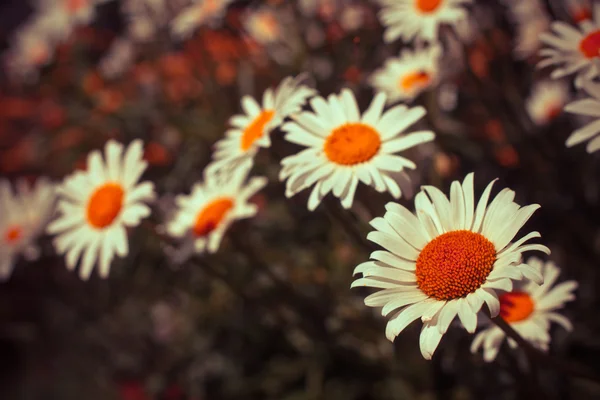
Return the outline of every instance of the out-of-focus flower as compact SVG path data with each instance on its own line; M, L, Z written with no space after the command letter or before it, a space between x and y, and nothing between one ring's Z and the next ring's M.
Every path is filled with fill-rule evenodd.
M53 25L58 26L71 26L77 24L85 25L91 22L95 15L95 6L109 0L37 0L37 12L43 15L51 16Z
M394 154L434 139L435 135L430 131L420 131L402 136L403 131L423 117L427 111L422 107L408 108L402 104L383 113L386 97L384 93L378 93L367 110L361 115L353 93L348 89L343 89L340 95L331 95L326 99L319 96L313 98L310 103L313 110L300 113L294 120L283 125L282 130L286 132L285 139L308 148L296 154L283 159L280 180L286 180L286 194L288 198L309 187L314 186L308 201L308 210L314 210L329 192L340 199L344 208L351 208L359 181L374 188L381 193L387 191L397 198L401 197L401 189L390 174L401 171L405 168L416 169L416 164L404 157Z
M506 187L487 205L494 180L488 185L476 206L473 185L474 176L471 172L462 183L454 181L451 186L449 199L437 187L427 186L415 197L415 213L396 203L387 203L384 217L376 218L370 223L376 230L366 237L386 250L371 253L372 260L357 266L354 272L363 276L352 283L352 287L366 286L384 289L365 298L365 305L372 307L382 307L382 313L385 317L396 310L386 326L386 337L391 341L411 323L419 317L423 323L420 339L420 346L423 358L430 359L450 324L457 315L467 331L473 334L477 325L477 314L485 302L494 318L501 311L497 290L512 291L512 280L526 278L542 284L543 278L537 269L521 262L522 252L534 250L549 253L549 248L539 244L523 244L529 240L541 235L537 232L531 232L515 242L511 242L539 205L520 206L513 201L515 193Z
M592 20L592 7L589 0L566 0L565 5L570 16L575 23L580 23L587 20Z
M600 119L600 84L591 81L587 81L582 84L583 89L589 96L588 98L577 100L566 105L565 111L585 116L595 117L594 121L575 131L570 135L566 142L567 148L584 142L589 141L586 148L588 153L592 153L600 149Z
M418 38L427 41L436 41L439 29L442 24L456 25L466 20L467 13L463 7L466 4L470 4L473 0L379 0L382 6L379 16L382 23L386 28L384 35L384 42L391 42L399 38L408 41Z
M300 111L307 99L316 93L313 89L301 84L305 77L303 74L295 78L286 77L276 89L269 88L263 93L262 106L250 96L243 96L241 104L245 114L236 115L231 118L229 122L232 126L225 134L224 138L215 143L215 150L213 154L213 162L207 167L210 172L225 168L234 168L240 164L245 164L248 160L252 161L260 147L269 147L271 143L270 138L270 132L281 124L285 118Z
M370 79L371 85L377 90L385 92L390 103L402 100L410 100L427 88L432 86L437 82L438 72L438 65L441 54L441 47L438 45L434 45L427 48L414 50L407 49L402 51L399 57L388 59L382 69L376 71Z
M581 87L584 80L592 79L598 75L598 68L596 63L600 61L600 28L598 24L600 17L600 4L594 8L594 21L587 20L579 24L578 28L557 20L551 24L552 32L546 32L540 36L540 40L549 47L542 49L539 54L545 58L537 64L538 68L554 66L551 77L557 79L576 73L575 83L576 87Z
M0 180L0 280L6 280L11 274L18 255L23 255L29 259L36 258L39 251L34 241L43 231L54 210L55 196L55 190L54 185L44 178L39 178L33 187L24 180L19 180L16 186L17 192L13 193L10 184L7 180Z
M137 183L148 164L142 160L144 146L140 140L133 141L125 150L122 144L109 140L105 147L105 163L99 150L91 152L87 159L87 171L78 171L65 178L58 191L61 198L57 207L62 215L48 225L47 232L58 235L54 240L54 246L60 254L66 254L66 262L68 270L74 270L81 255L80 277L84 280L88 279L96 262L99 262L99 277L106 278L109 274L110 266L115 254L123 257L128 254L128 242L126 228L137 226L141 220L150 214L150 209L145 203L155 198L154 186L152 182Z
M201 253L205 251L212 253L216 252L226 231L234 221L251 217L257 213L257 207L248 200L268 183L265 177L253 177L246 182L250 164L246 163L234 169L217 173L205 173L204 182L195 184L190 195L181 195L176 198L178 209L172 220L167 223L167 233L177 238L185 238L193 241L196 252Z
M542 81L535 84L529 97L526 102L526 108L532 120L538 125L543 125L547 124L560 115L569 97L569 87L565 82L557 81Z
M516 26L514 52L517 57L522 58L526 58L537 53L541 46L540 36L543 32L547 31L550 25L550 18L540 0L530 0L526 1L514 0L505 0L511 19Z
M572 324L567 318L555 311L562 308L566 302L576 299L573 292L579 285L574 281L565 281L553 287L560 273L560 269L552 262L544 263L536 257L529 257L527 264L540 271L543 278L543 284L539 285L533 282L522 283L519 288L499 296L500 306L500 316L522 337L538 348L547 351L551 340L550 331L551 322L556 322L571 332ZM485 361L489 362L495 359L506 335L499 327L492 325L476 335L471 345L471 352L475 352L482 348ZM508 338L508 344L514 348L518 345L512 338Z
M205 24L214 23L215 21L219 21L224 14L227 7L233 0L195 0L192 4L185 8L181 12L172 22L171 26L172 34L179 38L187 37L196 29Z
M126 38L119 38L113 42L108 52L100 62L98 68L100 72L105 78L112 79L123 74L130 66L133 62L135 57L134 43L130 40Z

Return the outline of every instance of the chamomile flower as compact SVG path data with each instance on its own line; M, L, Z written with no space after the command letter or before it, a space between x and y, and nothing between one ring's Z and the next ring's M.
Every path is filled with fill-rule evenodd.
M551 340L549 331L552 322L556 322L568 331L572 331L572 324L567 318L557 312L567 302L575 299L573 292L579 285L574 281L566 281L554 286L560 273L559 268L552 262L544 263L535 256L528 259L527 264L541 271L545 283L541 285L531 282L524 283L514 290L499 296L500 306L500 316L522 337L538 348L547 351ZM499 327L492 325L476 335L471 345L471 352L476 352L482 347L485 361L489 362L495 359L506 335ZM512 338L508 338L508 344L514 348L518 345Z
M190 195L181 195L176 198L178 209L172 220L167 224L167 232L177 238L186 238L192 240L196 252L201 253L205 251L213 253L218 250L223 236L231 224L237 220L252 217L257 213L257 206L249 202L250 198L267 184L267 179L263 177L253 177L247 181L247 177L249 168L243 166L234 170L216 174L205 173L204 181L194 185Z
M537 68L543 68L549 66L555 67L551 74L551 78L558 79L576 73L575 85L580 88L584 80L592 79L598 75L598 68L597 64L600 60L600 28L597 23L600 19L600 4L594 8L594 21L586 20L580 23L577 28L560 21L552 22L551 27L551 32L546 32L540 36L540 40L549 47L540 50L540 54L544 59L539 62Z
M439 30L442 24L446 24L455 25L466 20L467 13L463 6L472 2L472 0L380 0L382 7L379 16L382 23L386 28L384 35L384 41L389 43L401 37L404 41L409 41L415 38L422 39L426 41L433 41L437 39Z
M543 81L535 84L529 97L526 102L526 108L532 120L538 125L543 125L547 124L561 114L563 108L569 97L569 87L565 82L559 81Z
M140 221L150 214L150 208L145 203L155 198L154 186L152 182L137 183L148 164L143 159L143 146L141 140L136 140L124 149L122 144L110 140L105 147L105 162L100 151L94 151L89 154L87 161L87 171L79 171L65 178L58 190L61 197L57 208L63 214L48 225L47 232L57 235L54 240L54 245L59 254L66 254L66 262L68 270L73 270L81 257L80 277L87 281L94 266L98 261L100 277L105 278L109 275L110 266L115 254L122 257L128 254L127 228L139 225Z
M5 280L10 276L17 258L21 255L28 259L36 258L39 252L34 242L43 231L54 210L55 195L54 190L54 185L42 177L32 187L23 180L17 182L15 194L7 180L0 180L0 280Z
M414 50L407 49L402 51L399 57L388 59L382 68L374 73L370 79L370 83L376 90L385 92L388 97L388 102L392 103L401 100L411 100L424 90L436 83L438 74L438 64L441 53L441 46L434 45L427 48Z
M565 106L565 111L572 113L596 118L595 120L576 130L570 135L566 142L566 146L569 147L588 141L586 149L588 153L592 153L600 149L600 84L591 81L587 81L582 84L583 89L589 96L588 98L577 100L570 103Z
M356 267L354 273L363 275L352 283L352 287L365 286L384 289L365 298L365 305L372 307L382 307L382 315L391 317L386 328L386 337L391 341L411 323L419 317L423 323L420 339L420 346L423 358L430 359L450 324L457 315L468 332L474 333L477 323L477 314L485 302L493 318L501 311L497 290L512 291L512 280L526 278L541 283L542 277L539 271L530 265L521 263L521 253L533 250L549 253L549 248L539 244L524 244L529 240L540 236L539 232L531 232L512 243L516 235L539 205L520 206L513 201L515 193L505 188L488 204L493 181L486 188L476 206L473 185L474 176L471 172L462 183L454 181L451 186L449 199L437 187L425 186L415 197L415 213L396 203L387 203L384 217L375 218L370 224L376 229L366 238L386 249L371 253L371 260Z
M171 27L173 35L180 38L188 36L197 28L205 24L212 23L219 20L224 14L228 5L233 1L231 0L195 0L192 4L182 10L180 14L173 20Z
M340 95L330 95L328 99L318 96L311 99L310 104L313 110L300 113L293 121L285 123L281 129L286 132L285 139L308 148L296 154L283 159L280 180L286 180L286 196L290 197L303 190L314 185L308 201L308 208L313 211L329 192L340 199L343 207L350 208L359 182L372 186L379 192L389 191L396 199L401 196L401 189L391 175L399 172L406 168L414 169L417 165L406 158L395 154L420 144L431 141L435 135L430 131L418 131L403 136L403 131L423 117L427 111L422 107L408 108L402 104L383 112L386 97L385 93L378 93L367 110L361 116L353 93L347 89L343 89Z
M316 92L312 89L300 83L305 77L301 75L295 78L286 77L276 89L268 88L264 93L262 99L262 106L250 96L243 96L241 104L245 114L233 116L229 122L232 126L225 134L225 138L216 142L213 157L213 161L207 168L210 173L225 168L234 168L245 163L249 160L253 160L260 147L270 147L270 132L281 124L285 118L300 111L305 101Z

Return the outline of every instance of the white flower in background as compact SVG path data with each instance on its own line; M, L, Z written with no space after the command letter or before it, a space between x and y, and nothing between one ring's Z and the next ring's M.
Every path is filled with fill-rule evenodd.
M522 59L535 55L541 47L540 35L548 30L551 20L547 12L545 7L540 0L505 0L506 5L509 13L509 17L516 26L514 52L517 57Z
M386 328L386 337L391 341L411 323L419 317L423 323L420 339L420 348L424 358L430 359L447 329L457 315L467 331L473 334L477 325L477 314L485 302L493 318L500 312L499 290L512 291L512 280L526 278L542 284L543 278L537 269L521 262L522 252L534 250L549 253L549 248L539 244L525 244L528 240L541 236L538 232L530 232L513 243L514 238L539 205L520 206L513 201L515 193L506 187L487 205L494 180L489 184L476 205L471 172L462 183L455 181L451 184L449 200L437 187L425 186L415 197L415 213L396 203L387 203L384 217L375 218L370 224L377 230L370 233L366 238L386 249L371 253L371 260L356 267L354 274L361 273L362 277L353 282L352 287L364 286L384 289L365 298L365 305L372 307L382 307L382 315L391 317Z
M565 82L559 81L543 81L536 82L526 102L526 108L529 115L534 122L538 125L544 125L549 123L562 113L564 107L569 98L569 87Z
M546 32L540 36L540 40L549 47L540 50L540 54L544 59L539 62L537 68L543 68L549 66L555 67L551 74L551 78L558 79L576 73L575 86L580 88L584 80L592 79L598 75L598 68L597 64L600 60L600 28L597 24L600 18L600 4L594 8L594 21L587 20L580 23L577 28L560 21L552 22L551 27L552 32Z
M566 141L566 146L569 147L588 141L586 149L588 153L592 153L600 149L600 84L590 81L585 81L582 85L583 89L589 96L588 98L577 100L570 103L565 106L565 111L572 113L596 118L591 122L573 132Z
M192 4L182 10L180 14L172 21L171 28L173 35L179 38L183 38L188 36L199 27L205 24L213 23L220 20L225 13L227 6L234 0L195 0Z
M87 160L87 171L79 171L65 178L58 191L61 198L57 207L62 215L48 225L47 232L57 235L53 241L58 253L66 255L67 269L73 270L81 256L80 277L87 281L94 266L98 261L100 277L105 278L109 275L110 266L115 254L122 257L128 254L128 241L126 229L138 225L142 219L150 215L150 208L145 203L155 198L154 186L152 182L137 183L148 165L143 159L143 145L141 140L134 140L125 150L122 144L109 140L105 147L105 160L103 161L101 152L97 150L90 153Z
M434 45L427 48L414 50L408 49L403 50L398 58L389 58L382 68L374 72L370 79L370 83L376 91L382 91L386 93L388 97L388 102L392 103L401 100L411 100L423 91L436 83L438 79L439 61L441 54L441 47L438 45Z
M541 271L544 282L541 286L532 282L523 283L519 288L499 296L500 306L500 316L522 337L538 348L547 351L551 340L550 333L550 327L552 322L558 323L568 331L572 331L572 324L567 318L556 312L567 302L575 299L573 292L579 285L574 281L565 281L553 287L560 273L560 269L551 262L544 263L534 256L528 259L527 264ZM475 353L482 347L485 361L489 362L495 359L506 335L499 327L492 325L476 335L471 345L471 352ZM518 345L512 338L508 338L508 344L514 348Z
M302 112L281 127L286 132L285 139L308 148L283 159L280 180L286 180L286 194L288 198L307 188L314 186L308 201L308 208L313 211L325 196L330 192L341 200L343 208L351 208L359 180L381 192L389 191L396 199L401 196L400 187L390 175L401 171L405 168L416 169L415 163L404 157L394 154L434 139L434 133L430 131L418 131L403 136L404 130L422 118L426 112L423 107L408 108L402 104L383 112L386 97L384 93L377 94L368 109L361 115L354 96L350 90L344 88L340 95L331 95L326 99L317 95L309 102L314 111Z
M278 9L270 7L262 7L255 10L250 10L244 15L243 22L243 26L250 37L255 41L263 45L271 45L285 40L284 35L286 31L285 24L288 23L287 18L282 18L287 14L278 11Z
M90 23L95 16L95 10L96 6L109 0L37 0L37 12L51 17L56 26L65 25L85 25Z
M112 44L109 50L99 63L98 68L101 74L108 79L112 79L123 74L133 63L135 56L134 43L128 38L117 38Z
M379 0L382 6L379 15L381 22L386 28L384 35L384 41L389 43L399 38L408 41L418 38L427 41L433 41L437 39L440 26L444 24L456 25L465 22L467 14L464 8L464 4L470 4L473 0Z
M270 147L270 132L281 124L285 118L300 111L307 99L315 94L315 90L300 83L306 78L302 75L295 78L286 77L276 89L268 88L264 93L262 99L262 106L250 96L243 96L241 104L245 114L236 115L231 118L229 122L232 126L225 134L224 138L215 143L215 150L213 154L213 162L207 167L210 172L225 168L234 168L240 164L244 164L249 160L253 160L260 147Z
M54 210L55 196L55 186L42 177L32 187L23 180L18 181L16 187L16 193L14 193L8 180L0 180L0 280L5 280L11 275L14 265L19 255L23 255L26 259L33 259L37 257L39 251L35 243L36 238L41 235Z
M178 209L174 217L167 225L167 232L177 238L186 238L193 241L195 251L201 253L205 251L212 253L218 250L223 236L231 224L237 220L253 217L257 212L257 206L248 200L268 183L265 177L254 177L247 180L249 166L241 166L237 168L226 172L216 174L206 173L203 182L194 185L190 195L183 195L177 196L176 201Z

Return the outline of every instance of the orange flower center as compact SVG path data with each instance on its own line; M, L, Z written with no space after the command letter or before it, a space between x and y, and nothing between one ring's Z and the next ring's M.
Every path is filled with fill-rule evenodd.
M466 230L458 230L445 233L435 238L424 247L419 256L416 263L416 270L417 284L422 291L429 296L439 300L449 300L459 298L475 291L485 282L487 277L492 270L496 257L496 252L493 244L481 234Z
M548 121L554 120L556 118L562 113L562 107L559 105L553 105L548 108L546 115Z
M361 123L349 123L335 128L325 141L324 150L329 160L337 164L344 165L354 165L368 161L374 157L378 152L381 146L381 139L379 133L369 126Z
M431 79L428 73L421 71L415 71L417 72L410 73L406 75L401 77L399 81L399 85L402 91L410 91L419 89L424 87L428 85Z
M22 236L22 229L18 226L10 226L6 231L4 237L5 242L9 244L13 244L19 240Z
M600 54L600 30L592 32L582 39L580 43L580 50L584 55L585 57L590 58L598 57Z
M73 14L77 12L82 8L84 7L87 1L88 0L67 0L66 3L66 7L69 12Z
M499 296L500 306L500 316L509 323L521 321L529 317L534 310L534 303L529 294L522 292L511 292Z
M233 200L230 198L220 198L211 202L200 211L197 216L196 221L193 227L193 231L196 236L204 236L210 233L218 226L229 211L233 208L234 204Z
M243 131L241 139L241 150L247 151L254 143L254 142L262 137L264 133L265 127L271 120L274 116L274 110L264 110L251 122L247 128Z
M107 183L99 188L92 194L87 207L87 219L90 225L96 228L104 228L112 223L119 214L122 208L123 204L124 191L121 185L114 183Z
M418 10L424 13L430 13L435 11L440 5L442 1L443 0L416 0L416 6Z

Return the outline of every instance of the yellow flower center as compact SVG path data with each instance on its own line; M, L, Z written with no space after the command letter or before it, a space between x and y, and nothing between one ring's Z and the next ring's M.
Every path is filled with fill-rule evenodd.
M116 183L107 183L96 190L92 195L87 206L87 219L90 225L96 228L104 228L112 223L119 214L122 208L123 204L124 191L121 185Z
M324 148L325 153L329 160L337 164L344 165L353 165L362 163L370 160L377 154L381 146L381 139L379 133L369 126L361 123L349 123L335 128L325 141Z
M421 71L417 71L408 74L401 77L399 81L399 86L402 91L406 92L411 91L427 86L431 80L430 76L427 72Z
M449 300L462 297L477 290L486 280L493 267L496 257L496 252L493 244L481 234L466 230L458 230L445 233L435 238L424 247L419 256L416 263L417 286L427 295L439 300Z
M580 43L580 50L584 55L585 57L590 58L598 57L600 54L600 30L592 32L582 39Z
M264 110L249 124L247 128L243 131L241 139L241 149L246 152L253 145L255 141L261 138L264 134L265 126L271 121L274 116L274 110Z
M196 236L205 236L214 230L222 221L228 212L233 208L234 204L233 200L229 198L219 198L211 202L202 209L200 211L197 216L196 221L193 227L193 231Z
M10 226L6 231L4 237L5 242L9 244L13 244L19 240L22 236L22 229L18 226Z
M500 316L509 323L521 321L529 317L534 310L534 303L529 294L522 292L514 292L508 293L499 296L500 306Z
M435 11L440 5L442 1L443 0L416 0L415 2L418 10L424 13L430 13Z

